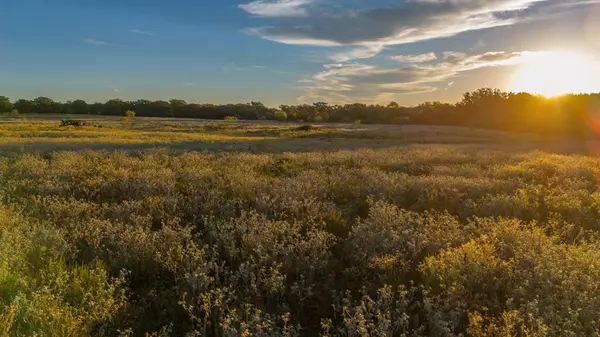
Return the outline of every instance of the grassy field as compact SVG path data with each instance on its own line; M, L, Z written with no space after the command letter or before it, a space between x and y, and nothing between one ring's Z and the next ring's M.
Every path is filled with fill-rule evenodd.
M595 144L543 139L534 136L447 127L293 124L136 119L131 126L118 119L98 119L83 127L59 127L57 119L0 119L0 336L459 336L597 336L600 332L600 165Z

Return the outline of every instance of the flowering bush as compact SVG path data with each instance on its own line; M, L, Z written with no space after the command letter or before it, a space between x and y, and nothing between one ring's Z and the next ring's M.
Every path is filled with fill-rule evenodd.
M226 336L444 336L461 335L484 336L592 336L600 333L600 239L600 195L597 159L575 155L552 155L541 152L502 152L461 147L443 146L387 149L275 154L219 153L187 153L156 150L134 153L112 151L57 152L49 155L24 154L0 158L0 196L3 203L0 214L0 335L79 336L83 335Z

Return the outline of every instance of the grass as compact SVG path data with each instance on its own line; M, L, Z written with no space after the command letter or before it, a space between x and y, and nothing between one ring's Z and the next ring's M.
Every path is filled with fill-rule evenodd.
M594 336L600 332L600 184L600 160L593 155L594 144L579 144L469 129L413 126L319 125L308 130L292 124L228 122L224 123L137 119L131 128L114 119L95 120L101 127L58 128L59 120L16 120L0 123L0 322L0 336L116 336L314 336L566 336ZM14 146L27 143L30 147L20 150Z

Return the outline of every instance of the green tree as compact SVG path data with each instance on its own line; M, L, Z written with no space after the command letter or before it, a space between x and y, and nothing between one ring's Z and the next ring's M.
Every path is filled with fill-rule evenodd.
M288 115L287 117L287 113L284 111L275 111L273 114L275 120L280 121L287 121Z
M10 112L12 111L14 107L10 100L6 97L4 96L0 96L0 112Z
M179 99L172 99L169 101L170 105L170 113L171 117L181 117L185 116L185 111L188 104L186 101Z
M57 106L53 100L47 97L39 97L33 100L33 111L31 112L38 113L57 113L60 111L57 111Z
M88 103L83 100L75 100L69 104L68 111L69 113L74 114L89 114L90 112L90 108L88 104Z
M29 113L33 112L34 107L34 103L32 101L25 99L18 99L14 104L14 108L16 108L19 112L24 113Z

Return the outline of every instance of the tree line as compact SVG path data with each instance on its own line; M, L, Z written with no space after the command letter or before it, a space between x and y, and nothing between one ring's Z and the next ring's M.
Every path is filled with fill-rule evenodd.
M490 88L484 88L465 93L460 101L453 104L434 101L408 107L392 102L386 105L370 105L359 103L336 105L320 102L312 104L290 105L282 105L278 108L270 108L259 102L219 105L190 103L179 99L152 101L146 100L128 101L113 99L103 103L88 103L83 100L57 102L47 97L39 97L33 100L21 99L12 102L6 97L0 95L0 112L44 114L82 114L123 116L127 111L135 111L136 116L149 117L167 117L213 119L235 118L249 120L263 120L381 124L416 124L461 126L543 134L551 136L565 136L586 137L595 129L600 129L600 94L570 94L550 99L526 93L512 93Z

